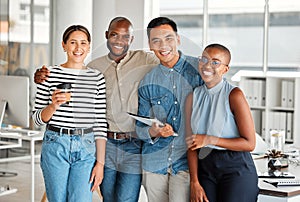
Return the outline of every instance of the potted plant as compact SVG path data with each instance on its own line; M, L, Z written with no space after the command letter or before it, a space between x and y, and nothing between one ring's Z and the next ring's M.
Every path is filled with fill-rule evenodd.
M275 149L271 149L273 150L268 150L267 154L266 154L268 158L268 167L269 171L274 171L282 169L280 168L288 167L288 155L282 153L282 151L279 151Z

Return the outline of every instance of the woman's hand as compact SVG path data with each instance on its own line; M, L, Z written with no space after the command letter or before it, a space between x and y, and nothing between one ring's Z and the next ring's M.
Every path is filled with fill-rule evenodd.
M52 101L52 103L47 106L47 107L42 110L41 115L42 121L46 123L51 119L53 115L60 106L62 104L66 102L66 97L64 93L60 93L60 90L55 90L52 95L51 97Z
M209 142L212 137L204 134L194 134L192 135L187 137L186 140L187 147L192 150L195 150L203 147L211 143Z
M97 160L93 169L92 172L90 179L90 183L93 183L93 185L91 189L92 192L96 190L102 182L104 174L104 164L98 161Z
M209 201L203 188L200 184L199 182L190 182L190 201L193 202L209 202Z
M65 103L67 102L67 98L65 93L61 93L61 90L58 89L54 91L51 98L52 98L52 104L54 105L55 109L58 109L60 105Z

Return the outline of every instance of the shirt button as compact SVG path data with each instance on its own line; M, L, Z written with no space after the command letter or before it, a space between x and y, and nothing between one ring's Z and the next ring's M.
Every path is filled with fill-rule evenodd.
M160 104L162 102L158 101L157 104Z
M173 117L174 122L176 119L176 117Z
M176 101L174 102L175 106L178 102Z
M177 87L174 85L173 88L174 89Z
M171 148L174 148L174 145L171 145Z
M169 158L167 159L170 161L173 159Z

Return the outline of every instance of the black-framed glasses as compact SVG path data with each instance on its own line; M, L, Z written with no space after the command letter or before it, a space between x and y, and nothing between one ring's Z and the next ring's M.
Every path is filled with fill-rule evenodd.
M200 56L198 57L199 63L201 63L205 65L209 63L211 64L209 65L213 68L217 68L222 64L226 66L227 66L229 65L225 64L218 60L214 59L210 60L208 57L204 56Z

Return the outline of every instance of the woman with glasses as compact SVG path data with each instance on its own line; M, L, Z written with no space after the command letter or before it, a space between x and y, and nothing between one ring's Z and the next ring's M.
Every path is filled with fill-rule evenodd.
M231 55L229 50L221 44L211 44L205 48L199 60L199 72L205 84L195 89L193 93L188 96L186 102L186 128L188 151L188 160L190 172L190 177L191 201L228 202L253 202L257 201L258 189L258 179L255 166L250 153L255 147L255 129L249 106L241 89L232 85L227 80L223 79L223 75L228 72Z

